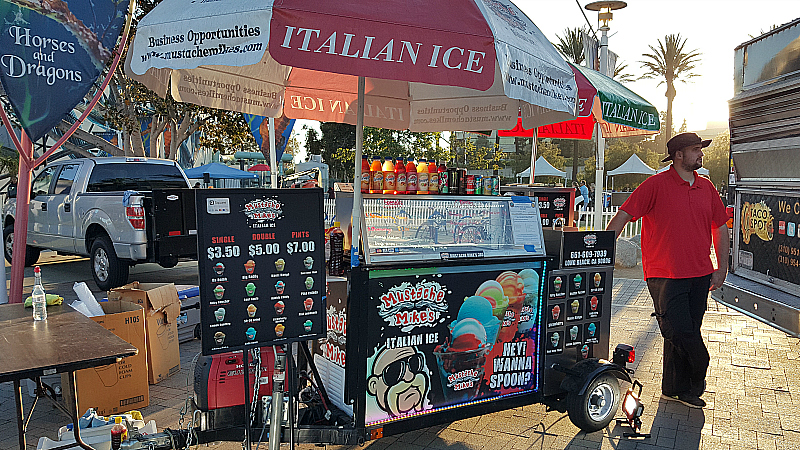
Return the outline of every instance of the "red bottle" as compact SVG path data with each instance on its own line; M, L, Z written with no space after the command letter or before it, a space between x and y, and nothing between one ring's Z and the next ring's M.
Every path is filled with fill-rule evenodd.
M395 194L406 194L407 178L405 163L404 158L398 158L395 167Z
M366 155L362 155L361 168L361 193L369 193L370 187L370 165Z
M410 157L406 166L406 179L407 177L406 186L406 194L416 194L418 186L418 176L415 163Z

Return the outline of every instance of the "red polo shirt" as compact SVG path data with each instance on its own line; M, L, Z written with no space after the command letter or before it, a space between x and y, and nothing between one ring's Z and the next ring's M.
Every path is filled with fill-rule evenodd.
M643 221L641 240L644 278L686 278L704 276L714 271L710 256L712 241L712 231L726 224L727 218L725 208L715 187L708 179L696 175L693 186L683 180L674 168L650 177L633 192L620 208L636 220L641 217Z

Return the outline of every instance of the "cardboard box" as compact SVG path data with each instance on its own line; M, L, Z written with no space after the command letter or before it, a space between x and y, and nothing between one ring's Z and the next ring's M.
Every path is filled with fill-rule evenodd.
M148 355L146 341L144 310L142 306L128 302L118 301L101 302L101 306L107 315L92 317L94 321L138 349L138 355L127 357L116 363L104 366L76 371L76 384L79 404L78 411L84 412L90 408L96 408L100 415L106 416L149 406L149 386L146 378ZM65 401L71 393L67 388L64 392ZM68 381L62 378L62 385L66 386ZM96 345L102 345L101 341Z
M176 320L180 312L180 301L174 284L150 283L133 282L127 285L109 291L108 300L123 300L142 305L144 309L147 343L148 380L151 385L162 381L180 371L180 355Z

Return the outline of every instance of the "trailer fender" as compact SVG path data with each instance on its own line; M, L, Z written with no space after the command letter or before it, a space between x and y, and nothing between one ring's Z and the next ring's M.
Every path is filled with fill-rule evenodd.
M593 380L600 375L607 372L613 375L618 379L632 383L632 379L627 370L623 367L608 361L596 359L588 359L578 363L568 371L563 371L568 374L561 383L561 388L566 391L571 392L576 392L580 395L583 395Z

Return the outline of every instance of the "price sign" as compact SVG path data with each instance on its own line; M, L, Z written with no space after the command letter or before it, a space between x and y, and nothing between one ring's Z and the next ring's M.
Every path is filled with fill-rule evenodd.
M324 258L323 197L321 189L275 190L215 190L197 190L196 199L199 254L207 255L199 264L203 355L326 337L324 301L326 289Z

